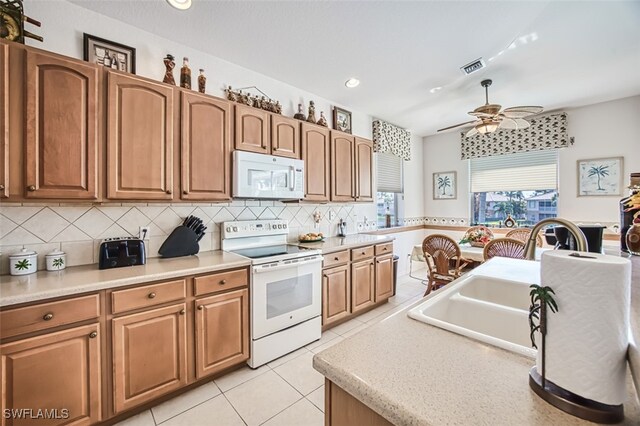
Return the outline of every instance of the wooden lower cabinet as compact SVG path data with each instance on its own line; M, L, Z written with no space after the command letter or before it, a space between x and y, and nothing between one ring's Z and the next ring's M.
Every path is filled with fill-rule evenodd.
M377 302L389 298L393 293L393 255L389 255L376 258L375 273L375 302Z
M181 303L172 306L154 309L113 319L112 324L113 377L114 411L118 413L187 385L187 346L186 323L186 303Z
M101 368L100 328L99 324L91 324L0 345L2 380L2 414L7 409L33 409L34 416L38 409L58 409L57 415L64 418L65 414L64 408L68 410L68 418L41 420L28 419L13 420L2 417L2 425L59 425L63 424L82 425L94 424L101 420Z
M242 289L218 295L196 299L195 321L196 343L196 375L198 379L249 359L249 312L248 289Z
M325 380L325 426L349 426L356 425L379 426L392 426L390 422L334 383L326 379Z
M351 270L351 312L355 313L375 304L375 283L374 260L372 259L352 263Z
M323 298L322 303L323 307L322 318L323 325L327 325L337 321L350 315L351 311L350 270L349 265L344 265L323 270L323 281L322 285L323 289Z

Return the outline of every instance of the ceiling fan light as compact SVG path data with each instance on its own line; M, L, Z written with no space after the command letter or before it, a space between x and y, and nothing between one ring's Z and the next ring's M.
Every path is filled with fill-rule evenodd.
M493 121L487 121L489 122L484 122L480 124L479 124L475 127L478 132L482 134L492 133L492 132L496 131L498 127L498 123Z
M173 7L180 10L186 10L190 8L192 4L192 0L167 0L168 3Z

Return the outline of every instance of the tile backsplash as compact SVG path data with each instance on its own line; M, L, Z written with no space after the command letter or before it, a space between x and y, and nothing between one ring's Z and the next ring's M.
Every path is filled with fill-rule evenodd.
M212 204L203 203L185 204L129 203L101 205L81 205L49 203L44 204L30 203L3 203L0 207L0 274L8 274L8 255L18 252L24 247L38 251L39 269L45 269L44 255L57 248L67 253L67 265L71 266L96 263L99 244L104 238L130 236L138 237L141 226L149 226L149 234L145 241L148 257L158 257L157 251L168 235L190 214L201 218L207 227L206 235L200 242L200 252L220 249L220 225L224 221L266 219L283 219L289 222L291 240L297 240L299 234L309 232L321 232L329 236L337 235L337 222L342 218L347 221L348 233L375 229L376 209L374 203L360 204L295 204L272 201L247 200ZM320 225L315 226L313 215L318 210L321 215Z

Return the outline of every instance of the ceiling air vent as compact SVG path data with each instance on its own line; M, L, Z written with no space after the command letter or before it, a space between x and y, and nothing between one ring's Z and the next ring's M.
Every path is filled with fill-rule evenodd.
M468 75L481 69L485 67L485 63L482 58L480 58L467 64L460 68L464 74Z

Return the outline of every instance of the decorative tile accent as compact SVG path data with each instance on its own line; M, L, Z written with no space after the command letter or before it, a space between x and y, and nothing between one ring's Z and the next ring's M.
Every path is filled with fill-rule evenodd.
M69 225L67 221L51 209L46 208L42 210L22 224L22 227L39 238L44 241L49 241Z
M43 207L27 207L21 206L15 207L7 206L6 204L0 208L0 214L6 217L15 223L19 225L23 223L30 218L39 212Z
M77 220L74 223L79 229L93 238L97 238L109 228L114 223L111 219L96 208L92 208Z

